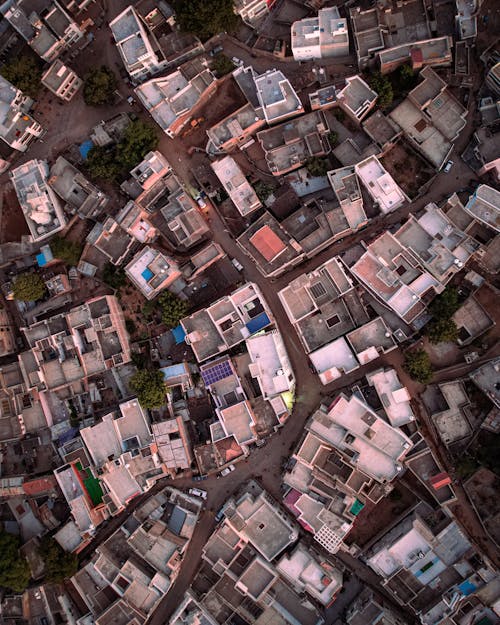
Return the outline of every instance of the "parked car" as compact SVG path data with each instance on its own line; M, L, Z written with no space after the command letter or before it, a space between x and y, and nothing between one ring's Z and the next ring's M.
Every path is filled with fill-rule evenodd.
M222 470L219 475L222 477L223 477L229 474L233 471L235 470L235 468L234 464L232 464Z
M189 494L194 496L199 497L206 501L207 497L207 491L196 488L190 488L188 491Z
M240 272L243 271L244 268L242 264L235 258L234 257L231 261L231 262L236 269Z
M244 61L240 59L237 57L232 57L231 60L235 66L236 65L237 67L241 67L244 65Z
M224 515L226 505L223 505L218 511L215 516L215 520L218 524L221 521Z
M132 96L128 96L130 97L127 97L127 101L130 106L134 105L135 101L135 100Z
M222 45L218 45L214 47L209 53L210 56L213 57L222 52L223 52L224 49Z
M197 203L200 208L206 208L207 205L203 197L201 195L197 197L196 200Z
M208 475L198 475L193 477L193 481L202 481L207 479L208 477Z
M444 168L443 167L443 172L445 173L449 173L454 164L455 163L451 160L448 160L446 164Z

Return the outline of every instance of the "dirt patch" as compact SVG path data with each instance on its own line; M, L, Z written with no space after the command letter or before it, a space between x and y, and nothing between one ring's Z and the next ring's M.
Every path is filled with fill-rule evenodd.
M418 193L420 188L429 181L434 174L433 170L412 150L402 142L398 142L380 161L397 183L410 198L415 197Z
M436 344L432 344L427 337L423 337L423 348L428 354L434 369L440 369L463 362L463 355L460 349L456 343L448 342L443 342Z
M350 544L355 543L362 548L378 534L388 528L395 520L398 517L411 507L417 503L415 495L401 484L398 484L396 488L392 491L390 495L382 500L377 505L367 503L356 519L353 528L347 537L346 543Z
M480 468L464 485L466 490L478 512L479 516L487 530L496 542L500 545L500 523L498 522L500 518L500 501L498 494L500 487L500 478L490 470L485 468Z
M29 235L29 230L23 213L20 207L15 191L11 188L7 188L3 193L1 211L0 243L13 242L21 241L21 237L25 235Z

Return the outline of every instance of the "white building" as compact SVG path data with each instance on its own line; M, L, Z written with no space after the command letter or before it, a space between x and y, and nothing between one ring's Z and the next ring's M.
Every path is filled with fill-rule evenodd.
M83 84L83 80L79 78L75 72L65 65L60 60L56 60L52 64L42 76L41 80L42 84L58 97L66 101L70 101Z
M399 427L413 421L415 417L410 402L410 395L406 387L402 385L395 370L391 368L383 370L383 368L365 375L369 384L374 387L379 397L389 421L392 426Z
M129 278L148 300L154 299L163 289L171 286L177 279L181 277L181 273L176 262L166 257L158 250L145 246L142 250L137 253L132 260L125 268L125 272Z
M155 52L150 36L140 18L133 7L129 6L112 21L110 22L109 26L112 32L121 57L128 73L134 81L140 82L149 76L159 72L163 68L162 61Z
M253 188L244 175L241 169L236 162L231 156L226 156L218 161L211 162L211 166L232 201L235 205L241 215L244 217L263 206Z
M335 6L319 10L317 17L307 18L293 23L291 29L291 44L293 56L296 61L301 61L340 56L345 56L349 54L349 38L347 20L340 17L339 9Z
M33 242L39 242L62 230L66 224L66 220L61 201L52 189L47 183L49 172L48 162L34 159L16 168L10 172L10 177L26 220Z
M409 199L392 177L385 169L376 156L371 156L355 165L355 171L358 176L373 199L377 204L381 212L386 214L402 206Z
M269 11L275 0L234 0L234 10L241 18L245 23L252 27L270 12Z
M27 113L33 103L32 99L22 93L22 91L16 88L2 76L0 74L0 138L8 145L14 149L22 152L26 151L31 143L42 134L43 130L41 126Z
M263 334L257 334L246 341L247 349L251 359L249 367L251 376L257 380L264 399L269 400L275 396L288 392L294 392L295 380L292 368L282 339L278 331L274 330Z
M272 69L259 76L253 75L259 103L263 110L265 118L268 124L274 124L304 112L303 106L297 94L289 81L280 70Z

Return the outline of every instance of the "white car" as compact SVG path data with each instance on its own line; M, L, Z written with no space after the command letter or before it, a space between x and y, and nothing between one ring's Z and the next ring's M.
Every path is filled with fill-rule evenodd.
M237 57L232 57L231 61L232 61L234 65L238 67L242 67L244 64L243 60L242 60Z
M231 262L236 269L240 272L243 271L244 268L242 264L235 258L234 257L231 261Z
M202 498L204 500L208 499L207 498L207 491L196 488L190 488L188 492L191 495Z
M234 464L232 464L220 471L220 476L223 477L235 470L235 468Z
M445 173L449 173L451 169L454 164L455 163L451 160L449 160L446 164L444 168L443 167L443 172Z

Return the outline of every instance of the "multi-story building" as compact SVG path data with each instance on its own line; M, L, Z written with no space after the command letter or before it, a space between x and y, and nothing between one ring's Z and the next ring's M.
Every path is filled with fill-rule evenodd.
M356 164L354 168L356 174L382 213L386 214L401 207L405 202L409 202L409 199L393 178L385 169L378 158L375 156L371 156L366 159Z
M58 97L66 101L70 101L81 87L83 82L74 71L57 59L49 67L42 76L41 80L42 84Z
M322 9L318 12L318 17L306 18L293 23L291 29L291 44L293 56L296 61L301 61L349 55L349 37L346 19L340 17L339 9L335 6Z
M245 217L262 207L262 204L253 188L246 178L238 165L230 155L211 163L212 168L240 214Z
M3 14L13 27L27 42L34 51L46 62L52 62L62 53L83 37L84 32L57 0L53 0L49 3L42 3L42 8L32 0L14 0L10 2L5 2L0 8Z
M139 83L162 70L164 66L164 60L157 54L158 46L153 35L147 28L133 6L129 6L113 20L108 24L111 30L123 62L126 69L134 82Z
M197 108L201 107L215 93L217 86L217 81L208 67L205 59L201 57L191 60L178 67L175 71L164 77L154 78L142 84L135 89L136 94L143 105L163 131L170 137L178 136L183 129L192 119Z
M185 333L185 340L193 349L196 359L201 362L219 355L243 341L251 335L264 329L272 323L272 317L266 302L257 286L253 283L247 283L229 295L218 300L206 308L182 319L180 323Z
M269 12L275 0L235 0L234 5L234 10L241 18L245 23L253 27L257 25Z
M125 267L125 271L128 277L147 299L152 299L158 295L163 289L168 288L177 292L182 289L184 283L177 262L172 259L168 258L160 251L149 246L144 246Z
M256 89L258 101L264 113L267 124L274 124L303 113L304 109L300 99L289 81L280 70L274 69L270 69L263 74L257 75L251 70ZM248 68L240 68L240 71L244 72L248 71Z
M37 243L46 239L63 229L66 224L66 220L61 202L48 183L49 175L49 167L47 161L31 160L11 171L10 176L33 241Z
M492 66L488 73L486 77L486 84L496 96L500 96L500 62L499 62Z
M33 101L0 75L0 102L1 106L0 119L0 138L13 149L23 152L27 150L30 144L43 134L43 128L28 113Z

